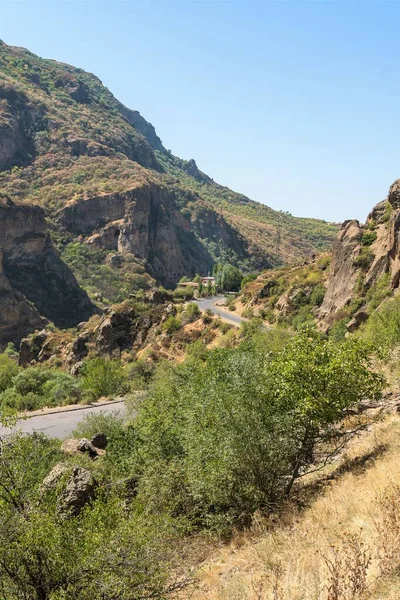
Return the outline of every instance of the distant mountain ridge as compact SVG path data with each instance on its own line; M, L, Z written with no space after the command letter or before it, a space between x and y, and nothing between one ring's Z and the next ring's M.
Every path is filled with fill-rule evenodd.
M81 281L93 292L98 291L104 296L101 280L108 277L128 291L151 284L149 277L170 287L183 276L211 270L216 261L227 261L249 271L300 261L330 246L338 229L337 225L318 220L297 218L253 201L218 184L198 169L194 160L185 161L172 155L163 145L154 128L135 110L128 109L118 101L96 76L69 65L38 57L27 50L0 43L0 191L14 201L43 206L54 241ZM88 275L89 285L82 275L84 261L93 263L105 275L97 283ZM111 300L116 298L106 291Z

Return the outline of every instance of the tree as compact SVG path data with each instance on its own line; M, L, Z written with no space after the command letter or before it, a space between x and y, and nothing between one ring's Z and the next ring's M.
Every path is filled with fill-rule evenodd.
M7 441L0 456L0 600L92 600L96 598L104 600L142 600L150 598L165 598L168 592L182 587L185 582L168 579L168 544L173 532L167 518L143 516L114 492L100 494L76 517L59 515L57 508L57 497L65 482L61 480L56 490L43 488L42 482L49 469L61 459L55 443L42 435L24 436L17 435Z
M225 263L216 263L214 270L214 275L216 279L216 284L222 291L226 291L239 290L243 276L239 269L231 264Z
M369 348L359 342L349 341L339 345L307 332L297 335L282 348L270 344L267 334L256 334L257 343L248 340L237 349L220 349L208 354L205 362L192 360L180 367L164 367L150 387L150 392L140 409L137 423L138 435L142 439L141 456L144 460L138 493L150 510L167 510L175 514L183 513L198 524L220 528L246 519L258 508L266 508L290 493L295 480L310 469L316 468L332 457L348 438L350 433L338 427L348 408L366 397L378 398L382 387L382 378L369 369Z

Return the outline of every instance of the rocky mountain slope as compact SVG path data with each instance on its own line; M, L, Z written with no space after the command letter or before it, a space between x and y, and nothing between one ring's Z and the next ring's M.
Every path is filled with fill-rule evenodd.
M255 280L247 285L238 303L243 310L262 317L272 322L276 321L297 326L318 321L321 328L327 330L339 327L342 332L353 331L366 321L373 310L399 289L400 277L400 180L396 180L390 187L387 198L376 205L368 216L365 225L356 220L345 221L337 235L333 245L332 254L327 253L304 265L266 271Z
M198 169L194 160L184 161L174 156L164 148L153 127L140 114L125 107L105 88L97 77L74 67L38 57L26 50L0 43L0 189L15 201L40 205L45 209L54 241L63 252L72 243L87 245L85 261L106 265L109 253L118 254L113 269L119 269L120 282L132 290L150 284L139 277L132 277L132 268L123 268L127 261L140 274L146 273L165 285L172 285L182 276L210 270L216 260L230 261L248 271L287 263L301 259L329 246L337 229L335 225L312 219L300 219L271 209L219 185ZM103 293L101 285L105 272L98 282L90 282Z
M356 319L363 320L368 317L368 306L374 299L379 301L381 295L387 295L399 288L400 274L400 180L396 180L389 189L387 199L377 204L368 216L365 224L360 224L357 220L345 221L334 243L331 270L324 299L320 312L320 318L327 320L334 318L349 309L353 312L358 309L366 310L366 314L362 317L360 312L356 312Z
M41 326L49 319L60 327L70 327L90 317L96 311L86 293L81 289L69 268L62 262L52 244L48 233L43 210L38 206L19 205L4 197L0 197L0 296L1 300L0 323L0 347L11 341L17 344L23 336Z

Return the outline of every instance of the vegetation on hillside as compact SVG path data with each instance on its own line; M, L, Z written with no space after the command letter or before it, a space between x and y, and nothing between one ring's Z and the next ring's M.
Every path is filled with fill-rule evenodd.
M11 438L0 458L0 590L8 600L25 597L37 600L67 600L78 597L129 600L168 596L188 583L186 566L177 560L182 544L188 544L190 534L229 535L233 527L248 525L257 511L267 514L286 501L298 479L328 462L365 422L346 424L346 414L363 398L379 399L384 381L382 376L371 368L371 347L362 340L351 339L339 344L311 331L291 335L285 331L265 332L248 329L238 347L194 352L180 365L160 363L150 381L147 394L134 400L134 410L126 420L113 416L90 417L82 423L75 435L90 437L101 430L109 437L105 455L94 461L87 456L61 456L57 443L40 436ZM83 394L93 398L129 389L131 370L117 361L89 358L78 379L59 373L63 390L74 380ZM56 370L34 367L23 370L18 368L11 348L2 357L0 377L4 393L51 394L57 386ZM80 467L88 471L97 483L96 492L79 515L60 513L63 489L74 468ZM64 474L52 491L44 491L43 479L61 461ZM176 318L182 325L200 317L191 303Z
M316 251L329 247L338 227L318 220L296 218L258 203L217 184L198 169L194 162L181 160L164 149L153 128L135 111L131 111L120 104L98 78L78 68L38 57L26 50L0 43L0 125L2 133L9 141L10 152L0 166L0 181L2 192L14 200L43 205L52 222L53 238L60 249L65 251L65 243L73 243L75 254L82 239L66 239L57 219L60 210L66 205L88 198L130 190L150 183L167 189L174 199L177 209L189 218L199 240L215 262L229 262L247 272L266 266L272 266L300 260ZM90 292L98 293L113 302L134 288L147 286L147 280L136 275L131 282L128 272L119 269L114 279L120 280L115 295L109 291L114 281L104 257L83 248L81 252L95 272L90 277L77 265L75 272ZM235 247L225 243L220 229L224 227L235 240Z

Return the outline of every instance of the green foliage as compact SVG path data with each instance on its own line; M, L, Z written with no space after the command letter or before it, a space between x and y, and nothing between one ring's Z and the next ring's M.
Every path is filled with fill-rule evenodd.
M5 391L8 388L12 386L12 382L15 376L18 374L19 370L18 364L14 358L11 358L6 352L0 355L0 393Z
M194 289L191 285L186 287L177 287L173 292L173 298L176 300L189 300L193 298L194 296Z
M396 298L388 300L381 305L379 309L374 311L360 331L360 335L366 340L380 350L387 356L390 350L400 344L400 298Z
M363 246L358 256L354 261L354 266L360 268L365 271L370 267L374 259L374 255L369 247L370 246Z
M249 273L244 276L241 282L241 290L243 290L245 288L246 284L257 279L258 275L257 273Z
M7 358L13 362L8 366L10 377L7 378L7 384L0 395L0 405L17 411L34 410L47 406L55 406L67 404L73 404L79 401L81 396L81 392L78 381L70 375L61 371L54 369L48 369L41 367L30 367L26 369L19 369L14 360ZM1 359L6 355L2 355L0 359L0 382L1 380Z
M214 268L214 272L213 272L216 282L217 287L223 291L239 290L243 276L238 268L228 263L217 263Z
M161 326L162 330L169 334L170 335L176 331L177 331L182 327L182 323L180 319L172 315L166 319L162 324Z
M105 263L107 256L107 252L89 245L76 242L68 244L62 252L62 258L75 274L80 284L92 295L99 294L103 299L114 303L123 301L130 295L142 290L148 290L155 282L145 272L144 268L132 258L125 257L118 269Z
M218 529L244 519L256 509L277 501L289 492L294 480L306 469L310 462L318 461L316 441L334 439L337 421L341 419L345 409L365 397L378 397L382 384L381 378L369 370L368 351L363 344L353 341L338 345L308 333L295 336L278 352L266 352L262 346L248 342L237 350L218 350L209 354L205 363L192 361L178 368L165 367L159 372L150 388L149 396L140 407L136 430L142 443L140 455L142 461L139 495L149 510L162 511L189 516L194 524Z
M4 447L0 457L0 576L2 597L11 600L27 599L34 600L93 600L93 598L135 600L146 598L164 598L176 585L168 583L168 572L165 558L168 554L167 541L173 533L167 519L141 515L134 505L128 505L115 494L98 493L96 499L77 517L62 518L58 509L58 492L41 487L44 477L61 457L53 442L44 437L45 436L14 436Z
M182 318L182 322L187 323L195 321L200 315L201 313L200 309L197 303L193 302L187 304L181 318Z
M128 364L125 368L125 374L127 379L127 383L131 391L135 391L142 390L146 389L154 373L155 366L153 362L142 358L137 360L132 363Z
M364 231L362 235L361 240L361 244L364 246L371 246L375 241L377 237L377 233L374 231Z
M117 411L116 412L109 414L102 412L89 414L82 419L72 433L73 437L78 438L84 438L91 439L96 433L104 433L107 437L109 441L118 436L123 424L123 418Z
M82 369L82 381L81 386L91 400L96 400L101 397L113 397L124 391L126 382L126 377L120 361L99 357L90 360L85 363Z
M390 296L392 292L390 282L390 273L385 273L380 277L378 281L369 288L366 295L366 301L370 309L374 309L378 307L384 299Z

